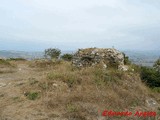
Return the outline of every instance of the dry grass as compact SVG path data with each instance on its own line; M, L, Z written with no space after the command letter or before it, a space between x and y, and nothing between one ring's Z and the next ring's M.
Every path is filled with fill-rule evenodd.
M73 67L70 62L66 62L62 61L59 63L50 63L43 61L34 65L34 67L39 67L44 70L38 72L42 75L37 79L30 77L26 84L19 87L21 97L14 97L14 102L16 98L23 100L21 103L22 111L18 113L21 114L27 109L23 106L28 106L31 104L29 98L33 98L32 105L33 110L35 109L43 111L48 119L57 119L61 120L65 119L86 120L96 120L102 115L97 111L102 111L106 109L116 111L122 111L126 110L134 111L138 108L145 110L152 111L145 103L146 99L152 97L158 101L158 95L151 91L141 82L140 78L138 73L129 71L130 72L123 72L113 69L108 69L104 70L99 67L91 67L87 68L79 69ZM121 119L126 120L129 118L115 118L113 119ZM13 106L18 107L17 103ZM30 63L26 63L30 65L35 62ZM27 92L29 95L24 96ZM49 65L49 69L45 67ZM39 116L34 116L30 115L33 117L37 117ZM136 120L137 118L132 117Z
M43 68L49 68L59 64L61 64L62 61L58 60L60 61L45 60L47 59L41 60L43 59L37 59L39 60L30 61L29 63L29 67L36 68L34 67L38 68L36 67Z
M12 73L15 72L16 66L13 62L7 61L9 60L0 59L0 74L8 73Z

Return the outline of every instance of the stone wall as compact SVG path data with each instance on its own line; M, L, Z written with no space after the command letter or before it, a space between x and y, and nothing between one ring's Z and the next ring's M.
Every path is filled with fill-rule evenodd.
M98 48L89 48L85 49L79 49L74 55L72 62L74 66L81 67L93 66L97 64L102 63L104 67L111 66L115 65L115 66L119 67L120 66L124 66L124 57L123 53L122 53L119 51L115 49L111 48L106 49Z

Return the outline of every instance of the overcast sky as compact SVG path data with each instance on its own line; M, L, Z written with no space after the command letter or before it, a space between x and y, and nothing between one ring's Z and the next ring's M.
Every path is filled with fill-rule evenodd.
M54 47L59 48L63 50L74 50L78 48L95 47L104 47L106 48L114 46L116 48L122 50L160 50L160 0L0 0L0 50L15 50L36 51L40 51L46 48L50 47Z

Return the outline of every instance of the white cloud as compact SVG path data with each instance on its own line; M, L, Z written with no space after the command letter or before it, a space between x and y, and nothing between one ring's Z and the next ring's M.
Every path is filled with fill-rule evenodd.
M150 43L154 48L158 48L159 39L159 35L153 33L159 33L159 27L160 15L160 10L158 6L160 2L153 0L152 2L149 0L135 0L133 1L125 0L66 0L15 0L6 0L1 2L0 7L0 38L6 39L12 41L16 40L19 41L37 41L37 42L41 41L41 43L50 42L50 44L55 44L60 47L62 43L66 46L70 46L75 48L82 47L89 47L93 46L102 47L106 47L115 45L121 48L127 49L129 48L137 49L132 45L136 45L141 42L147 45L138 45L141 46L149 46ZM144 43L144 40L146 40L149 42ZM136 48L139 49L141 48L139 47ZM155 45L152 44L155 43Z

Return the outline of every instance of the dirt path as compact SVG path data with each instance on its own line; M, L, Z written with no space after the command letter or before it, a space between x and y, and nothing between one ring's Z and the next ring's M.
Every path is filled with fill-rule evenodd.
M0 120L4 120L2 119L9 120L21 120L26 119L24 120L30 119L29 114L33 113L36 111L32 108L29 107L33 105L34 104L38 104L38 101L37 103L33 103L36 101L32 101L28 100L27 99L24 94L25 91L23 91L24 87L29 86L31 80L35 80L37 81L41 79L42 79L43 73L43 71L37 71L37 69L29 67L27 63L18 63L17 66L12 73L4 73L0 74ZM14 118L10 118L9 116L14 116ZM40 113L42 113L41 111Z
M21 63L22 64L17 64L17 67L13 70L16 72L10 73L0 74L0 81L15 80L21 79L25 79L28 75L28 74L32 73L33 70L30 68L29 68L27 64Z

